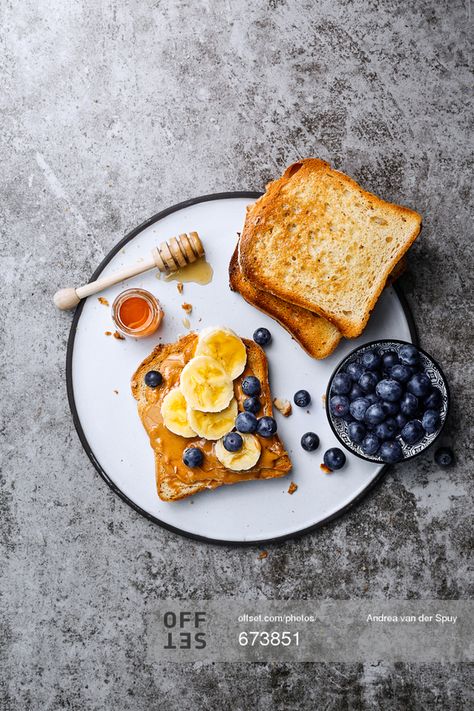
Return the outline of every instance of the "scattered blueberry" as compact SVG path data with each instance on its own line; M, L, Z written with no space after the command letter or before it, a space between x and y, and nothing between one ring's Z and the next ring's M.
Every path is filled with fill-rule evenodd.
M364 396L364 392L357 383L354 383L349 394L350 401L351 400L353 400L359 397L360 397Z
M319 446L320 440L317 434L313 432L307 432L302 436L301 441L301 445L303 449L310 452L316 450Z
M374 430L374 434L381 440L390 440L398 434L398 427L396 422L394 418L389 418L376 426Z
M294 403L299 407L307 407L311 401L311 397L309 393L305 390L300 390L295 393L294 398Z
M382 401L381 404L383 410L386 416L392 416L396 415L399 411L399 407L400 407L398 402L394 402Z
M337 395L346 395L351 389L352 385L352 381L350 376L346 373L340 372L335 375L332 382L331 388L331 392Z
M260 411L261 405L260 401L258 397L247 397L243 402L243 407L245 411L256 414Z
M454 454L451 448L447 447L440 447L435 451L434 457L436 464L442 467L447 467L451 466L454 462Z
M384 369L388 371L390 368L399 363L399 359L397 353L393 351L386 351L382 357L382 364Z
M402 438L407 445L412 445L420 441L424 437L425 433L422 423L418 420L411 420L404 426L400 433Z
M365 371L359 379L358 383L362 390L367 393L374 391L378 381L377 375L371 371Z
M393 464L398 462L402 460L403 456L403 452L401 446L398 441L394 440L389 441L385 441L380 445L379 455L385 463Z
M391 378L398 381L398 382L405 383L409 380L412 375L411 369L407 366L402 364L396 364L389 369L389 373Z
M160 372L152 370L147 372L144 379L145 385L149 387L154 388L158 387L163 382L163 378Z
M443 397L439 388L433 387L432 391L428 394L424 400L424 406L428 409L432 409L436 410L440 409L443 401Z
M257 433L263 437L268 438L275 434L277 430L277 425L276 420L272 417L268 416L264 416L258 420L257 427Z
M361 363L365 370L374 371L378 369L381 363L381 359L379 354L376 351L370 350L362 354L360 359Z
M236 427L239 432L246 433L253 433L257 431L257 425L258 421L255 415L249 412L242 412L237 415L236 421Z
M331 470L337 470L341 469L344 465L346 461L346 457L344 453L341 449L337 448L329 448L325 453L323 459L325 465Z
M226 434L223 441L223 445L226 450L230 452L237 452L242 448L243 444L243 439L238 432L231 432Z
M198 448L194 447L190 447L185 449L183 453L183 461L186 466L193 468L201 466L204 460L204 456L202 450Z
M420 372L412 376L407 385L407 390L417 397L425 397L430 392L431 388L431 381L429 377L426 373Z
M418 410L419 404L418 398L411 393L407 392L409 393L405 393L400 402L400 412L408 417L412 417L416 414Z
M394 402L399 401L402 395L402 388L399 382L394 379L390 379L386 380L384 379L379 382L376 387L376 394L382 399L390 402Z
M423 414L422 421L422 425L425 431L429 434L436 432L439 429L441 422L440 414L437 410L429 409Z
M258 378L254 376L246 376L242 382L242 390L246 395L253 396L258 396L261 391L261 386L260 382Z
M361 443L361 448L363 452L367 455L375 455L379 449L380 445L380 442L376 435L372 433L368 433Z
M357 382L365 369L361 364L356 361L353 361L347 365L346 369L346 373L350 376L353 381Z
M364 420L367 424L376 425L382 422L385 418L385 414L382 407L380 403L376 403L369 406L365 412Z
M359 421L363 421L366 411L370 404L366 397L358 398L350 404L350 413L355 419Z
M253 335L253 339L258 345L262 346L266 346L271 342L272 338L270 331L266 328L262 327L256 330Z
M349 413L349 408L350 404L349 400L346 396L342 395L336 395L330 398L330 410L332 414L336 417L343 417Z
M399 359L401 363L410 366L417 366L419 362L419 354L417 349L414 345L406 344L400 347L399 352Z
M398 430L404 429L403 428L407 422L407 418L404 414L400 413L399 413L395 416L395 420L397 425Z
M348 427L348 434L351 440L355 443L360 444L366 435L366 429L362 423L358 422L351 422Z

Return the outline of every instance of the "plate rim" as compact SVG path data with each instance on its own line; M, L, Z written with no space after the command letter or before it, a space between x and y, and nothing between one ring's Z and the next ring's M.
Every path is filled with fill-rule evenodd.
M239 541L208 537L185 531L162 520L146 511L128 497L113 481L97 460L82 428L75 402L72 374L72 362L76 332L85 301L84 299L76 308L70 328L66 353L66 385L68 402L77 434L84 450L97 472L116 495L136 512L143 516L149 521L171 532L190 539L209 544L237 547L242 546L262 546L299 538L320 528L339 517L355 506L380 482L390 465L383 466L377 475L356 497L336 511L317 523L293 533L270 538ZM156 213L131 230L115 244L102 260L91 276L89 282L96 280L103 270L120 250L146 228L175 212L200 203L224 199L237 199L242 198L257 199L264 193L260 191L228 191L202 195L179 202ZM406 298L398 284L394 283L393 288L399 300L405 315L413 344L419 347L419 340L414 318Z

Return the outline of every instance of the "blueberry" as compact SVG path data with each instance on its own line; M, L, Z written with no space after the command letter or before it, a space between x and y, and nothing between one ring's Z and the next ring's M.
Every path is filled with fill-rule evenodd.
M356 420L360 421L364 420L365 413L370 404L368 400L364 398L358 398L353 401L350 405L350 413Z
M360 444L366 435L366 429L362 423L358 422L351 422L348 427L348 434L351 440L355 443Z
M341 449L337 448L329 448L324 454L323 460L325 465L331 470L337 470L341 469L344 465L346 461L346 457L344 453Z
M391 441L385 441L380 445L379 455L385 463L393 464L398 462L403 459L403 452L401 446L398 441L393 440Z
M401 397L403 392L400 383L393 379L389 379L387 380L382 380L377 384L376 389L376 394L382 399L390 402L394 402L399 401Z
M252 433L256 432L258 423L257 419L255 415L249 412L242 412L237 415L236 421L236 427L239 432L246 433Z
M192 468L198 467L202 465L204 458L203 452L198 448L194 447L190 447L185 449L183 453L183 461L186 466Z
M253 335L253 339L258 345L262 346L266 346L271 342L272 338L270 331L266 328L262 327L256 330Z
M426 396L424 400L424 404L425 408L437 410L440 409L443 401L443 397L441 392L438 387L433 387L431 392Z
M389 371L390 368L399 363L399 359L397 353L394 351L386 351L382 356L382 365L385 370Z
M349 411L347 414L342 416L341 419L346 422L349 423L354 421L354 419L350 413Z
M378 369L381 364L381 359L379 354L376 351L370 350L362 354L360 359L361 363L365 370L374 371Z
M330 400L330 410L332 414L336 417L343 417L349 413L349 408L350 404L349 400L346 396L342 395L334 395Z
M429 409L423 414L422 421L422 425L425 431L429 434L436 432L439 429L441 422L440 414L437 410Z
M318 435L313 432L307 432L302 436L301 441L301 445L303 449L310 452L315 450L319 447L320 441Z
M385 419L385 415L382 407L378 402L369 406L366 411L364 416L364 420L367 424L376 425L380 423Z
M424 437L425 433L422 423L418 420L411 420L404 426L400 433L402 438L407 445L412 445L420 441Z
M397 425L398 430L404 429L403 428L407 422L407 418L404 414L400 413L399 413L395 416L395 420Z
M394 418L389 418L376 426L374 430L374 434L381 440L388 440L394 438L398 433L398 427L396 422Z
M359 397L360 397L364 396L364 392L357 383L354 383L348 396L351 401Z
M360 377L365 369L359 362L353 361L347 365L346 369L346 373L350 376L353 381L357 382Z
M402 364L396 364L389 369L390 377L398 382L405 383L409 380L412 375L411 369L407 366Z
M399 411L399 403L397 402L382 401L381 404L383 410L385 415L388 416L392 416L396 415Z
M241 387L244 394L251 396L258 396L261 391L261 385L259 379L254 376L247 376L243 379Z
M408 417L412 417L416 414L418 410L419 404L418 398L411 393L405 393L400 402L400 412Z
M160 372L153 370L147 372L144 379L145 385L149 387L154 388L158 387L163 382L163 378Z
M374 391L378 381L377 375L370 371L365 371L359 379L358 383L362 390L367 393Z
M399 359L402 364L410 366L417 366L419 362L419 353L417 348L410 344L406 344L401 346L399 350Z
M346 373L341 372L336 374L333 379L331 387L331 393L338 395L343 395L348 394L351 389L352 385L352 381L349 375Z
M268 438L275 434L277 430L277 425L276 420L272 417L268 416L264 416L258 420L257 427L257 433L264 438Z
M407 385L407 390L417 397L425 397L430 392L431 388L431 381L429 377L426 373L415 373L409 381Z
M261 405L260 401L258 397L247 397L243 402L243 407L245 411L256 414L260 411Z
M372 455L376 454L380 446L380 442L376 435L372 433L368 433L361 443L361 448L363 452L367 455Z
M434 457L436 464L442 467L447 467L451 466L454 462L454 454L451 448L447 447L440 447L435 451Z
M230 452L237 452L242 448L243 444L243 439L238 432L231 432L226 434L223 441L223 445L226 450Z
M294 398L294 403L299 407L307 407L311 401L311 397L309 393L305 390L300 390L295 393Z
M373 392L374 393L369 393L364 395L369 402L370 405L374 404L379 402L379 399L377 395Z

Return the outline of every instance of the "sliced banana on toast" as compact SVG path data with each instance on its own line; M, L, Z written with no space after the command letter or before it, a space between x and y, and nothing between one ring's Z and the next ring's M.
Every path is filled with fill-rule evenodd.
M231 452L225 449L222 438L215 444L215 453L217 458L225 467L234 471L242 471L250 469L256 465L260 457L261 451L261 445L257 437L252 434L242 434L243 444L241 449L236 452Z
M245 346L241 339L231 329L224 327L209 327L204 329L199 335L195 356L203 355L209 356L218 361L229 375L232 380L238 377L244 370L247 360L247 354Z
M205 355L197 355L188 362L183 369L180 378L180 388L190 408L204 412L219 412L228 406L233 396L233 381L220 363L212 357Z
M187 415L189 423L198 436L210 440L218 440L233 429L238 412L237 400L233 398L228 406L220 412L204 412L188 408Z
M168 393L164 398L161 407L161 413L164 424L168 429L175 434L188 438L196 436L196 432L192 429L188 420L187 411L187 403L180 389L176 388Z

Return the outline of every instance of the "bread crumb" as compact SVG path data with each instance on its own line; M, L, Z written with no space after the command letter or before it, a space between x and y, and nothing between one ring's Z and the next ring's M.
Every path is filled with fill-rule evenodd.
M268 551L264 550L259 553L258 558L260 560L264 559L268 557Z
M106 336L111 336L112 334L112 332L110 331L105 331L104 334Z
M184 293L183 292L183 289L184 287L182 282L177 282L177 289L180 294Z
M104 297L98 297L98 300L101 304L105 306L109 306L109 301Z
M183 303L181 307L187 314L189 314L191 313L193 308L191 304L187 303Z
M118 340L125 340L125 336L124 336L120 333L117 331L116 330L113 334L114 338Z
M283 416L288 417L292 414L292 406L290 402L286 399L274 398L273 402L276 408Z
M323 407L324 409L326 406L326 394L323 394L321 398Z
M113 392L118 395L119 393L120 392L116 389L115 388Z
M293 494L295 493L298 488L298 486L293 482L291 482L288 489L288 494L292 495Z
M321 463L320 466L321 469L324 473L331 474L333 473L333 470L332 470L323 463Z
M188 318L186 317L182 319L182 322L185 328L189 329L190 327L190 322Z

